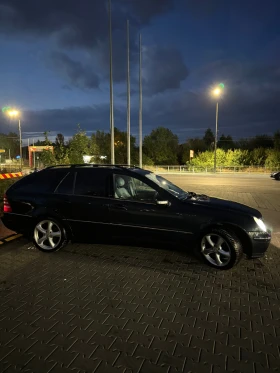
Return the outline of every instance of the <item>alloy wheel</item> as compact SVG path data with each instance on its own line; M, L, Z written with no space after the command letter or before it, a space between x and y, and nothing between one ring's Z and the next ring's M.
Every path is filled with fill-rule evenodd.
M222 267L227 266L231 259L231 250L229 245L225 239L221 236L215 233L209 233L202 238L201 243L201 252L204 256L207 261L213 265L217 267Z
M37 224L34 230L34 239L37 245L42 249L46 251L51 250L55 250L59 245L61 241L62 237L62 233L60 228L59 225L51 220L43 220Z

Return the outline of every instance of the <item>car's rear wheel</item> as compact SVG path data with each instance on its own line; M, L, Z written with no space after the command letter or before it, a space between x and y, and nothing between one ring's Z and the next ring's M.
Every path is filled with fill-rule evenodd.
M234 233L227 230L221 229L211 229L206 232L200 237L199 248L200 255L203 260L209 265L217 269L224 270L230 269L237 264L240 260L242 256L243 252L242 244L238 237Z
M275 177L275 179L279 181L280 179L280 174L277 174Z
M68 242L67 233L65 229L61 223L57 221L52 218L44 218L38 220L34 228L33 237L33 241L36 247L40 250L46 252L53 252L58 250L65 246Z

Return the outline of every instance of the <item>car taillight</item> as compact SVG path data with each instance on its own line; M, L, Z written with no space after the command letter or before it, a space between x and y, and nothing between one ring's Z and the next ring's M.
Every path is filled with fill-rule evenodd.
M4 212L8 213L12 212L12 209L10 205L6 195L4 195Z

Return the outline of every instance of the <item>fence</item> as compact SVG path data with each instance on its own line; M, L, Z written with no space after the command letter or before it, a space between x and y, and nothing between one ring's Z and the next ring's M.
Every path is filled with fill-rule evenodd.
M2 174L6 173L19 172L21 167L20 166L20 162L17 162L13 163L1 163L0 166L0 173Z
M180 166L168 165L166 166L144 166L144 168L158 173L214 173L214 167L204 167ZM218 173L249 173L268 174L274 171L280 170L280 164L278 168L272 168L260 166L234 166L230 167L220 166L222 167L217 166L216 171Z

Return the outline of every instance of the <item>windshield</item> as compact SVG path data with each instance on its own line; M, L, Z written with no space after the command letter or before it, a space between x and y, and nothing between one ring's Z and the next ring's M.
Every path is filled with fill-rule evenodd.
M177 186L172 183L168 180L160 176L153 173L150 173L145 175L147 178L155 182L156 183L161 187L170 193L177 198L181 199L186 197L187 194L188 196L188 192L186 192Z

